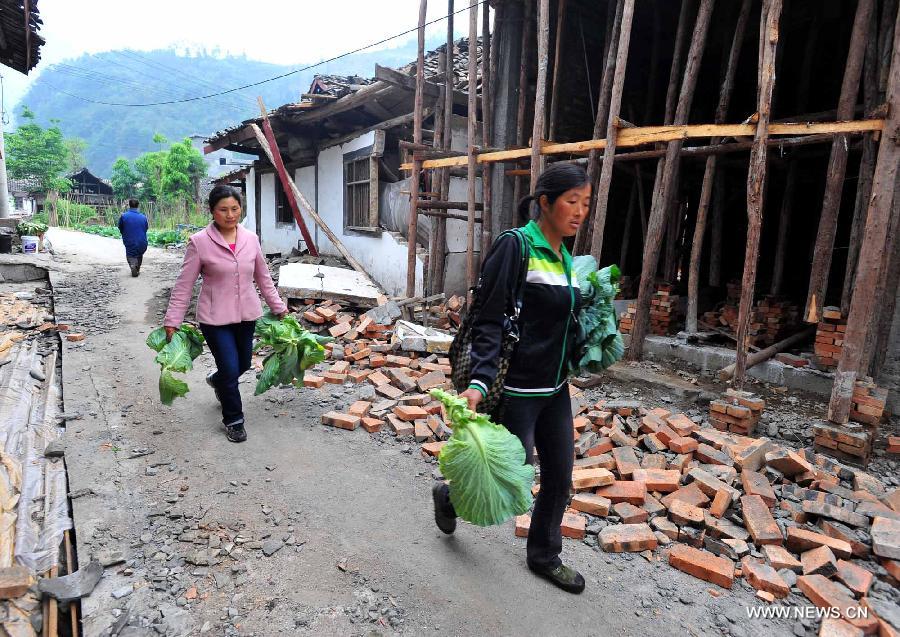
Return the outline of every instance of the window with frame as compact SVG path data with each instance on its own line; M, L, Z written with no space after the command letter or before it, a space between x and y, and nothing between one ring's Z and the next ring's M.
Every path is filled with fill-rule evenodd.
M290 202L284 190L280 180L276 173L275 178L276 204L276 212L275 214L277 223L287 223L292 224L295 222Z
M366 232L379 232L379 174L380 160L384 147L384 131L375 131L375 142L372 146L344 155L344 229Z

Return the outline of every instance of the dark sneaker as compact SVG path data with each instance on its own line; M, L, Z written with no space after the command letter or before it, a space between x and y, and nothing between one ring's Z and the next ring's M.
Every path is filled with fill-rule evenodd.
M135 266L131 266L131 269L130 267L132 277L138 277L139 275L139 268Z
M215 371L208 373L206 377L206 382L209 386L213 388L216 397L221 403L221 397L220 399L219 391L215 384L213 379L216 373Z
M246 441L247 435L244 426L244 421L242 420L235 423L225 425L225 433L229 441L237 443Z
M457 516L454 508L450 500L449 487L445 484L436 484L432 490L434 506L434 514L436 524L441 531L446 534L452 534L456 530L457 522Z
M556 586L570 593L579 594L585 589L585 580L579 573L570 567L562 564L555 568L545 567L537 567L529 564L528 566L530 570L539 576L548 580Z

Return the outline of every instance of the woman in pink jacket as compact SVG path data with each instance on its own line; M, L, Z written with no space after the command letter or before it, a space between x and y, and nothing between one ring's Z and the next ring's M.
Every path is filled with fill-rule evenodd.
M199 276L203 278L196 314L197 321L216 362L217 370L207 375L207 381L214 389L220 402L227 439L233 442L245 442L244 417L238 381L240 376L250 368L255 326L263 312L255 282L273 313L280 317L287 314L287 306L277 293L262 252L257 236L240 226L242 211L241 193L231 186L216 186L209 195L209 206L214 221L206 228L190 237L181 271L173 288L164 322L167 338L171 337L181 324L191 302L193 287Z

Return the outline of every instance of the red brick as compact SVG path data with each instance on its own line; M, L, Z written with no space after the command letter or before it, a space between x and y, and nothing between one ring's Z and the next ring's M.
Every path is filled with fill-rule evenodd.
M725 558L719 557L707 551L697 549L689 546L678 544L671 549L669 555L669 564L675 568L696 577L728 589L732 587L734 576L734 568L732 562Z
M575 539L584 539L586 532L586 520L582 516L564 513L561 527L561 532L564 537Z
M578 416L573 419L573 426L576 431L580 433L585 431L589 428L591 424L589 419L583 416Z
M404 393L403 391L397 388L392 385L385 383L387 384L377 385L375 389L376 392L390 399L395 400L399 399Z
M333 310L323 306L322 307L318 307L313 311L326 320L331 321L335 319L337 313Z
M617 471L621 479L627 478L631 478L634 471L640 468L636 455L631 447L623 446L625 447L618 447L612 450L612 454L616 462Z
M348 374L348 378L354 383L359 383L365 380L371 372L371 370L351 370Z
M0 599L7 600L15 599L24 595L35 582L34 576L28 568L18 565L0 568Z
M643 482L621 481L617 480L610 485L597 489L596 494L609 499L612 503L623 502L628 502L637 506L643 505L646 495L646 488Z
M801 554L801 562L804 575L811 575L818 574L829 578L836 573L837 569L836 561L833 552L826 546L821 546L816 548L806 551Z
M349 355L349 358L354 361L357 362L370 356L371 352L370 348L365 348Z
M611 439L607 437L602 437L591 448L586 451L585 457L595 457L612 451L613 447Z
M855 563L845 560L838 560L836 563L837 571L836 578L843 583L858 596L864 596L870 588L874 578L873 574L869 571Z
M393 410L394 414L402 420L407 421L413 421L427 418L428 414L425 410L420 407L402 404L397 406Z
M332 384L343 384L347 379L347 373L338 373L327 371L324 375L325 382Z
M440 441L436 442L424 443L421 448L423 454L428 456L437 457L440 453L441 448L446 444L446 441Z
M680 526L690 525L691 526L702 526L704 519L704 511L697 507L681 500L674 500L668 508L670 520Z
M609 499L590 493L578 493L572 499L570 505L575 510L601 517L607 516L609 512L611 504Z
M798 573L802 572L802 566L801 562L782 546L776 545L763 545L762 551L771 566L777 571L785 568Z
M784 538L780 530L763 499L757 495L741 496L741 504L746 528L757 545L770 544L783 544Z
M862 630L850 624L842 619L829 617L824 617L819 630L818 637L863 637L864 634Z
M788 549L797 552L803 552L821 546L828 546L837 558L844 559L849 559L851 555L851 547L848 542L804 529L797 527L788 527L787 532L786 545Z
M721 489L716 492L716 494L710 506L710 513L717 518L721 518L732 504L732 493L726 490Z
M399 356L391 355L387 355L386 358L386 365L389 367L409 367L412 358Z
M638 524L620 524L608 526L601 530L599 537L600 544L604 551L611 552L638 552L655 549L658 543L658 539L650 527L644 523Z
M355 402L349 407L348 412L352 415L363 417L366 416L371 408L372 404L371 402L365 401L360 400Z
M372 433L376 433L381 431L383 427L384 423L382 420L376 418L364 417L361 421L361 425L367 432Z
M308 374L304 374L304 387L314 388L318 388L322 387L325 383L324 377L306 373Z
M632 475L633 481L645 483L647 492L662 492L667 493L675 491L679 489L681 475L679 471L675 470L645 469L641 468L634 471Z
M780 599L787 597L790 593L790 588L788 585L772 566L758 562L749 556L745 556L741 562L742 570L742 574L749 584L756 589L768 592Z
M870 530L870 534L872 538L872 549L874 554L880 557L891 559L900 559L900 520L896 520L883 517L874 517Z
M770 509L773 508L776 502L776 497L774 491L765 476L754 471L744 469L741 473L741 480L744 491L746 495L759 495Z
M811 465L801 455L794 451L781 450L767 453L765 459L767 465L779 471L789 477L811 470Z
M528 536L531 520L531 516L527 514L515 517L515 536L524 538Z
M616 515L619 516L624 524L635 524L645 522L648 520L649 515L647 511L641 508L626 502L621 502L614 505L613 509Z
M758 590L756 594L756 597L768 603L772 603L776 599L774 595L766 591Z
M320 325L325 323L326 319L316 312L311 311L307 311L302 314L302 318L309 322Z
M386 366L386 361L385 357L381 354L375 353L371 353L369 359L369 365L373 368L380 368Z
M386 375L378 371L370 373L367 380L377 387L383 385L390 384L390 379Z
M695 482L682 487L676 491L665 496L661 501L663 505L669 508L674 500L680 500L701 508L710 502L709 498L704 493Z
M389 414L387 417L388 424L393 433L398 437L410 435L414 435L415 431L415 427L412 423L402 420L393 414Z
M873 613L869 613L869 618L859 617L863 612L857 612L860 606L842 591L840 587L821 575L805 575L798 578L797 585L810 601L819 608L834 608L839 609L842 618L858 628L862 629L867 634L871 634L877 631L878 625Z
M589 489L598 487L602 487L615 483L615 478L611 472L602 468L592 468L588 469L574 469L572 475L572 487L577 490Z
M416 383L420 391L427 392L433 388L441 386L447 382L447 377L441 372L437 371L429 372L417 379Z
M699 444L696 439L688 437L679 437L671 440L668 444L669 449L675 453L682 454L692 453L698 449Z
M327 413L322 415L322 424L328 425L347 430L354 430L360 423L360 417L349 414L345 414L333 411Z
M667 423L679 436L688 436L694 431L698 430L700 427L684 414L676 414L665 419Z
M349 372L351 366L349 362L345 360L341 360L334 363L327 371L337 374L345 374Z
M330 335L335 338L342 336L351 330L350 324L346 323L337 323L328 330Z

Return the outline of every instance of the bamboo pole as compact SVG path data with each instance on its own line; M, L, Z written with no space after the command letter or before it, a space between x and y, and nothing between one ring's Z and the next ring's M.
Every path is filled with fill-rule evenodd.
M467 228L466 276L467 287L472 287L475 283L476 272L474 255L475 237L475 211L476 199L475 195L476 163L475 147L476 141L477 107L477 64L476 47L478 19L478 0L470 0L469 11L469 44L468 67L467 156L468 221Z
M484 3L482 17L482 43L483 48L481 64L482 68L482 142L484 148L492 147L492 130L493 94L492 90L490 16L490 7L488 3ZM480 257L482 261L488 253L492 243L493 224L492 213L492 170L482 170L482 199L484 210L482 215Z
M838 136L833 141L826 178L825 191L811 268L809 287L804 317L806 322L817 323L821 317L827 291L838 218L849 150L847 136ZM853 116L874 4L874 0L859 0L857 7L838 106L838 119L845 119Z
M533 22L531 13L532 2L526 2L524 8L524 25L522 30L520 66L518 90L516 135L516 146L520 148L524 145L525 137L525 115L528 90L527 72L528 64L527 65L531 29ZM517 207L522 195L522 176L516 175L514 179L513 192L513 205ZM518 225L518 220L514 212L513 225Z
M686 319L686 332L695 333L698 328L698 308L700 265L708 215L717 168L717 155L710 155L707 159L698 206L690 258L688 278L688 301ZM738 61L743 43L752 2L748 0L743 0L737 19L734 37L727 61L725 74L720 92L715 117L716 123L723 123L727 115L734 86ZM712 140L713 145L721 142L720 137Z
M659 251L668 211L674 198L679 161L679 155L684 140L676 140L669 144L662 166L662 176L659 180L659 191L655 193L648 223L648 234L644 247L641 277L637 302L637 312L634 322L628 355L631 360L640 359L643 349L643 340L649 326L650 304L659 257ZM701 0L685 67L684 76L674 118L675 125L686 124L692 102L707 37L709 24L714 4L714 0Z
M878 300L875 296L882 256L885 250L900 153L897 141L900 137L900 109L890 108L879 148L863 243L860 251L855 288L851 303L841 355L836 372L829 405L828 419L841 425L849 420L850 403L855 382L861 369L864 345L869 335L871 315L875 314ZM900 23L895 19L895 25L887 97L889 104L900 104Z
M747 339L755 287L763 209L763 194L765 190L767 150L766 139L769 134L769 122L771 115L771 104L775 80L775 66L782 8L782 0L767 0L766 23L760 26L765 35L761 40L764 45L762 53L763 63L757 97L758 124L753 149L751 153L747 184L747 205L748 225L738 322L736 333L737 342L734 378L734 386L738 389L743 389L747 365Z
M407 297L415 296L416 278L417 231L418 211L418 195L420 184L420 177L422 170L422 160L416 159L414 154L410 188L410 209L407 238L408 245L407 256L407 272L406 293ZM414 144L422 145L422 115L424 96L424 54L425 26L427 7L427 0L420 0L418 27L418 48L416 70L416 86L414 102Z
M609 106L609 114L606 134L607 146L604 152L600 177L595 198L596 209L594 214L590 253L600 262L602 250L609 192L612 175L615 152L618 119L621 103L628 57L634 6L634 0L625 0L619 32L619 38L616 48L616 60Z
M557 27L555 35L555 47L552 82L551 89L551 98L549 118L549 130L548 139L552 141L557 141L556 130L558 122L558 114L560 94L560 72L562 49L565 26L566 10L566 0L558 0L557 11Z
M538 65L531 149L531 182L530 191L534 192L537 180L545 165L545 161L541 152L542 143L545 138L546 115L545 110L547 83L549 36L549 0L538 0L539 4L538 19Z

